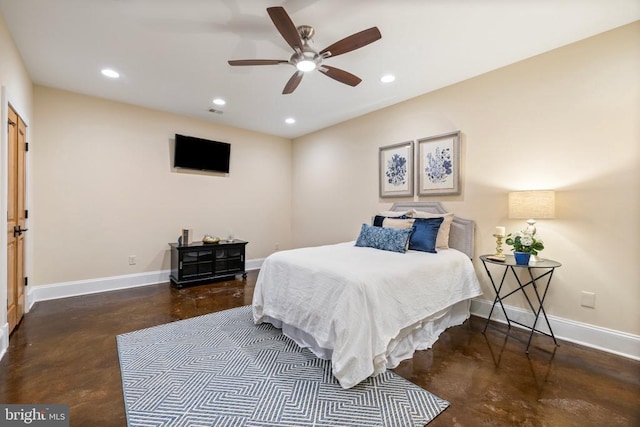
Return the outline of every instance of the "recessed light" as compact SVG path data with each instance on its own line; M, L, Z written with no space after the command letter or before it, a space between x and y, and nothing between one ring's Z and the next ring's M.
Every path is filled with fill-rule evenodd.
M289 124L293 124L297 121L294 118L290 117L285 119L285 123Z
M387 75L382 76L380 80L384 83L389 83L394 81L395 80L395 76L391 74L387 74Z
M104 68L106 69L102 69L101 72L104 76L111 78L119 78L120 76L120 74L116 71L112 69Z
M213 104L221 106L226 104L226 101L224 99L220 98L217 98L213 99Z

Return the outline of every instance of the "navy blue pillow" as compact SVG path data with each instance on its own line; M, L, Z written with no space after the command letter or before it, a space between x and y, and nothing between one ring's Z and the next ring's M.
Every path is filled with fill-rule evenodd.
M416 218L413 225L413 232L410 237L409 246L409 250L414 250L433 253L436 253L436 241L438 230L444 219L443 217L437 217L428 219Z
M382 227L384 219L388 217L385 216L377 215L374 218L373 222L373 226L380 227ZM388 218L401 219L406 219L410 218L405 215L402 215L398 217L390 217Z
M411 228L405 229L400 229L390 228L371 226L367 224L363 224L355 245L361 247L369 247L389 251L404 253L406 250L408 240L413 230Z

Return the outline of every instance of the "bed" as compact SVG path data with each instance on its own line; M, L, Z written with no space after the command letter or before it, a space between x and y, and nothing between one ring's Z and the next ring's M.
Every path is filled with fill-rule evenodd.
M412 357L415 351L430 348L446 328L463 323L468 318L471 299L482 294L472 263L474 222L454 216L449 223L448 249L440 248L435 254L410 249L403 253L358 246L351 242L276 252L265 259L257 279L252 305L255 324L267 322L279 328L299 345L310 349L317 357L331 361L333 374L343 388L350 388L367 378L395 367L403 360ZM443 215L447 213L440 203L432 202L395 203L387 215L404 213L402 217Z

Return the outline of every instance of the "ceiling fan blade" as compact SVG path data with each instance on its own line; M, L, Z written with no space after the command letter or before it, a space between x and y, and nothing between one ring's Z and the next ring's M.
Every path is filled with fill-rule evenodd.
M333 67L322 65L319 69L319 71L331 78L347 85L353 86L357 86L362 80L358 77L350 73L340 69Z
M373 27L354 34L338 41L324 49L318 54L322 55L327 53L332 57L346 53L362 47L380 39L381 37L381 33L377 27Z
M276 65L282 63L288 63L288 60L270 60L262 59L264 60L257 59L255 60L228 60L229 65L234 66L243 66L264 65Z
M296 27L283 7L270 7L266 10L277 29L288 44L295 50L302 50L302 41Z
M296 71L298 72L294 73L285 86L283 90L282 94L289 94L293 92L297 87L301 81L304 74L304 72L300 71Z

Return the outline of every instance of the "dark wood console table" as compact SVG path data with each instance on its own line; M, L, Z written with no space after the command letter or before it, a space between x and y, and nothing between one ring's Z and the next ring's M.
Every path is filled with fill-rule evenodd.
M171 267L170 280L173 285L180 288L186 285L200 284L218 280L231 278L240 273L245 280L247 276L245 268L245 248L248 242L236 239L231 241L223 241L209 244L201 242L196 242L186 245L180 245L176 243L169 243L171 250Z

